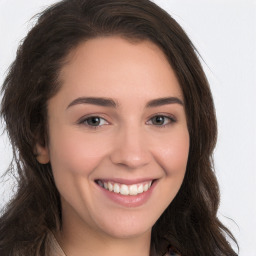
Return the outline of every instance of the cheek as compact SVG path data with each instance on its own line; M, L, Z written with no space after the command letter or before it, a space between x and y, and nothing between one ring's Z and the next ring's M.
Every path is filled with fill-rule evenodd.
M50 159L54 173L60 171L64 174L65 170L73 174L87 175L91 173L97 166L102 160L106 154L106 146L103 145L106 143L102 138L97 138L97 136L84 136L79 132L71 132L73 133L67 131L63 132L59 131L58 133L52 133L52 140L50 140Z
M159 163L165 171L167 176L172 175L170 176L179 175L184 176L186 168L188 158L189 148L189 135L187 129L183 129L185 130L182 130L177 133L173 134L173 136L169 136L159 144L155 151L155 155L158 160Z
M186 170L187 163L189 150L189 135L187 129L180 129L172 133L167 134L165 138L160 139L154 143L155 146L153 154L156 161L163 171L164 173L163 178L159 180L157 205L154 206L160 210L161 214L173 200L177 194L182 184Z

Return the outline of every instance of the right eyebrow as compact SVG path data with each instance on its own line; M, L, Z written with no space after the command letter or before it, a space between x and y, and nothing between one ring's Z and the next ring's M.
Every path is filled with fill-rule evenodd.
M67 107L67 109L75 105L82 104L89 104L101 106L107 107L111 107L115 108L117 107L117 103L113 100L108 98L96 97L79 97L72 101Z

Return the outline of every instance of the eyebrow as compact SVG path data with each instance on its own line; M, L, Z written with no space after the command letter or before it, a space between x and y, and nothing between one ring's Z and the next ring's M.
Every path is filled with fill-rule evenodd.
M117 105L115 101L111 99L107 98L97 97L80 97L74 100L68 105L67 109L71 107L72 106L80 104L89 104L101 106L108 107L114 107L114 109Z
M106 107L111 107L116 108L118 104L112 99L108 98L96 97L79 97L71 102L67 107L67 109L71 107L72 106L80 104L89 104L101 106ZM182 100L176 97L167 97L165 98L161 98L152 100L147 103L146 107L149 108L161 106L169 104L179 104L183 106L184 105Z
M150 108L155 107L161 106L169 104L179 104L183 106L184 104L182 100L176 97L168 97L164 98L161 98L152 100L147 103L146 107Z

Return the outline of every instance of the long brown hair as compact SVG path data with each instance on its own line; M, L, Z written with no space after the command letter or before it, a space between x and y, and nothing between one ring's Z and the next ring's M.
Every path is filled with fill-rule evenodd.
M50 163L45 165L39 164L36 158L34 148L38 140L43 145L47 139L47 101L58 92L61 85L58 79L59 72L68 53L80 43L92 38L117 35L132 41L150 40L160 47L168 59L178 79L183 92L190 140L190 149L185 178L178 194L152 228L151 255L162 255L170 244L178 249L182 256L215 255L236 255L226 238L236 241L229 231L217 218L217 212L219 204L219 190L213 167L212 154L216 143L217 129L214 105L208 83L198 58L195 48L183 30L170 15L153 3L147 0L64 0L50 7L40 14L37 23L27 36L18 50L16 58L11 66L2 88L3 97L1 107L1 114L5 121L7 130L13 149L13 161L9 171L13 168L18 172L17 193L3 211L0 221L0 255L47 255L47 249L46 238L49 231L59 230L61 226L61 213L60 196L55 186Z

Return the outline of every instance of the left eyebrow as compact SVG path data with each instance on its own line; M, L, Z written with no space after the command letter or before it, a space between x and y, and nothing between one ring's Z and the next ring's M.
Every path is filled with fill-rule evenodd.
M161 106L169 104L178 104L183 106L184 104L182 100L176 97L167 97L165 98L161 98L152 100L147 103L146 107L148 108Z

